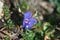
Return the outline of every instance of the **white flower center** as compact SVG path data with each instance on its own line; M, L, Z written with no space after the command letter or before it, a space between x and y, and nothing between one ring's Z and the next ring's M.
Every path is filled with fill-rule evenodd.
M28 23L30 21L27 19L25 19L25 23Z
M26 27L28 28L28 24Z

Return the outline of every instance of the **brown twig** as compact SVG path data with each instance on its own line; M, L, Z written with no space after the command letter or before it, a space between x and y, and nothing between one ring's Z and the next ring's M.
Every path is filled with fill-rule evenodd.
M44 38L44 40L50 40L50 38L46 35Z

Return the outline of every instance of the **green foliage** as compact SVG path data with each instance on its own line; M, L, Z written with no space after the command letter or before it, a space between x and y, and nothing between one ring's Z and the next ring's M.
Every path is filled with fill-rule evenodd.
M10 11L8 7L9 6L4 5L3 10L5 14L5 18L6 20L10 18Z
M43 24L43 30L46 31L48 27L51 27L50 23L47 22Z
M6 40L10 40L9 36L8 36L4 39Z
M60 1L58 0L48 0L51 2L56 4L57 8L56 10L58 10L56 11L60 13Z
M33 25L37 28L41 27L42 23L43 22L39 22L35 25Z
M35 35L35 33L34 32L30 30L26 30L26 31L23 36L25 40L33 40L33 39Z
M58 2L58 0L48 0L51 2L57 4Z
M44 35L46 35L50 37L52 34L53 36L53 34L55 31L55 27L53 26L49 23L45 23L44 26Z
M7 5L4 5L3 10L5 15L4 16L4 17L6 21L5 20L6 26L6 28L9 29L13 28L15 26L14 23L10 18L10 11Z
M60 5L58 7L57 5L57 10L60 14Z
M44 23L43 27L43 31L44 35L50 36L51 35L55 32L55 28L49 23L48 22Z
M7 20L6 24L7 22L7 26L5 26L9 29L13 28L14 26L15 28L14 22L10 19L8 20Z
M44 22L46 23L41 24L41 26L39 25L37 25L41 27L39 27L35 30L34 31L39 34L37 37L36 39L39 40L41 39L42 40L43 40L44 36L47 35L48 37L52 37L52 36L55 31L55 27L50 24L49 22ZM38 36L40 36L40 39L38 38ZM36 33L36 35L37 35L37 34ZM54 37L54 36L53 35L53 37Z
M24 12L28 10L28 4L25 2L20 2L19 7L23 12L24 10Z

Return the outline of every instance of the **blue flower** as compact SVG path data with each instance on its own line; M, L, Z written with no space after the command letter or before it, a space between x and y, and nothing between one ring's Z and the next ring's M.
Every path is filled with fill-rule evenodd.
M37 20L34 18L32 18L32 12L26 12L25 14L24 12L24 17L23 24L23 28L28 29L32 29L32 26L37 23Z

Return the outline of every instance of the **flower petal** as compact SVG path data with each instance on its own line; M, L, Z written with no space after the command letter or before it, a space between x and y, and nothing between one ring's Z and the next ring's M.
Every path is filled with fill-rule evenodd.
M24 14L24 18L28 18L28 19L32 17L32 12L27 12L25 13Z
M34 24L33 25L37 23L37 20L35 18L31 18L30 20L30 24Z

